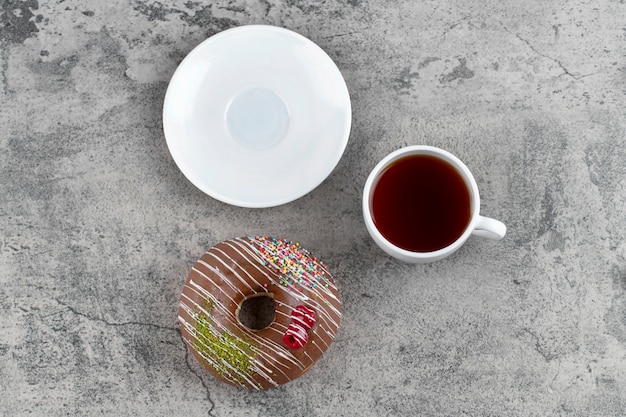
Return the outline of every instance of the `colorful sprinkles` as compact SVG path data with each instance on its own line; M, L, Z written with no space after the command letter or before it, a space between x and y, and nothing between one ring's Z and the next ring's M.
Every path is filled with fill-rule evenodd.
M328 288L329 284L328 273L324 264L306 250L300 247L300 243L293 243L285 239L272 238L265 236L248 237L251 246L262 260L262 264L270 266L280 277L278 284L300 293L304 293L316 297L321 297L325 304L329 304L325 296L319 292L318 287Z

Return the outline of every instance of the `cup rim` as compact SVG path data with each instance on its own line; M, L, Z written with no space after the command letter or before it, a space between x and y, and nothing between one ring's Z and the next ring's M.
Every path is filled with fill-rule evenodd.
M364 188L362 203L364 218L368 231L374 235L376 241L384 244L392 252L402 257L420 260L426 260L443 257L456 251L469 237L474 229L479 217L480 205L480 197L476 181L468 167L457 157L444 149L427 145L410 145L398 149L385 156L372 170L368 176ZM451 244L435 251L425 252L415 252L397 246L384 237L375 225L372 217L370 201L374 182L379 177L381 172L393 162L402 157L419 154L430 155L438 157L452 164L462 175L470 189L471 194L470 199L471 217L463 233Z

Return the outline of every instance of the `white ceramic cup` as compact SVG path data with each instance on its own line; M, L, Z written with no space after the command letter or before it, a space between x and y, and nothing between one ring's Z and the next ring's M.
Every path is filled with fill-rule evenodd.
M417 145L401 148L384 157L371 172L365 184L363 195L362 205L365 224L368 231L375 243L388 254L402 261L410 263L426 263L442 259L450 255L460 248L471 235L479 236L494 239L502 239L506 233L506 226L500 221L479 215L480 199L477 184L472 174L465 164L455 156L444 150L430 146ZM470 200L470 219L462 234L453 242L444 248L429 252L416 252L404 249L393 244L377 229L372 214L372 197L373 191L380 177L386 169L400 159L411 155L427 155L442 159L452 165L462 177L469 192Z

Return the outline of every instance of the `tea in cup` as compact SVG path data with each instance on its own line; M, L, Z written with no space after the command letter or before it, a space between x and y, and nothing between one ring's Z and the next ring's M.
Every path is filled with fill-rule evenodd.
M366 182L363 195L363 214L367 230L377 245L390 255L405 262L422 263L443 259L456 251L472 235L502 240L506 233L506 226L500 221L479 215L480 197L475 179L465 164L455 156L444 150L431 146L415 145L396 150L380 161L370 174Z

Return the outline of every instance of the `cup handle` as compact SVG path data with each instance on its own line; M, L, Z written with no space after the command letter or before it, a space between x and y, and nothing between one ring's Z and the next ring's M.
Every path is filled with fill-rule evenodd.
M506 232L506 225L499 221L491 218L485 217L479 215L477 223L474 230L472 231L472 235L493 239L500 240L505 236Z

